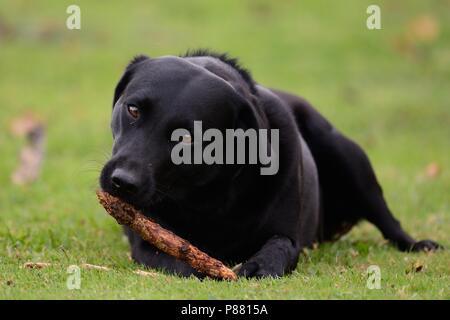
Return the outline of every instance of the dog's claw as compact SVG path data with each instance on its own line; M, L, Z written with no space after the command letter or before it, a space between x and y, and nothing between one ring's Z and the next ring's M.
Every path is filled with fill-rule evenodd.
M261 266L258 262L254 261L248 261L241 266L238 272L238 276L248 278L255 278L257 279L270 277L277 278L281 276L282 274L274 270L265 269L265 268Z
M417 241L417 242L413 244L410 251L415 252L420 252L424 251L426 252L431 251L435 251L439 249L443 249L445 248L441 245L431 240L420 240L422 241Z

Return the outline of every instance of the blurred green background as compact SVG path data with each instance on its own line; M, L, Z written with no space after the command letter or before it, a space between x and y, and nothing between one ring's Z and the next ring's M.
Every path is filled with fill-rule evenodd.
M141 267L129 261L119 226L99 208L94 195L101 166L108 158L112 142L109 125L113 89L129 59L139 53L155 56L182 53L191 48L204 47L237 55L259 83L302 95L343 132L363 146L370 156L393 212L416 238L432 238L449 247L450 142L450 0L420 1L293 1L159 1L0 1L0 298L291 298L450 298L450 257L448 252L409 255L397 252L385 244L378 231L364 223L339 242L322 246L303 257L293 275L282 280L240 281L234 284L178 278L161 273L146 278L132 273ZM46 152L40 178L32 184L19 186L12 183L11 176L18 164L19 153L26 141L11 134L11 122L30 112L45 122L47 135ZM112 271L83 270L81 290L66 289L67 265L89 263L111 267ZM380 265L383 275L382 290L367 290L365 269L372 264ZM367 6L377 3L381 8L382 30L366 29ZM81 7L81 30L68 30L66 9L72 3ZM27 261L51 262L53 266L40 270L30 270L22 266Z

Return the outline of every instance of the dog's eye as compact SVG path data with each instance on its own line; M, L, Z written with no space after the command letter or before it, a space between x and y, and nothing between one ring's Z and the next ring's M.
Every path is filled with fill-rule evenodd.
M136 119L140 116L140 112L138 108L136 106L132 105L128 105L127 108L128 113L134 118Z
M181 142L185 144L191 144L192 142L192 138L190 134L186 134L182 136Z

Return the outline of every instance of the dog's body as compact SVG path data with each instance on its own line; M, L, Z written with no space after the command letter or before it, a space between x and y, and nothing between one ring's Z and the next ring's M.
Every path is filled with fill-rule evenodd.
M225 56L200 51L181 57L165 57L154 59L141 56L133 60L127 68L115 91L112 128L115 141L112 158L102 171L101 184L103 189L133 204L166 227L212 256L227 262L244 262L239 273L249 277L280 276L295 268L300 251L316 242L336 239L363 218L372 222L386 238L403 251L434 250L439 245L429 240L416 241L403 231L400 225L388 209L370 163L361 148L342 135L303 99L280 91L268 89L254 83L249 74L237 65L236 61ZM202 120L205 127L223 129L230 128L279 129L279 171L274 175L260 175L259 165L174 165L170 160L170 132L179 127L190 128L195 120ZM127 230L134 260L147 266L160 268L183 275L196 274L191 267L157 250L131 231Z

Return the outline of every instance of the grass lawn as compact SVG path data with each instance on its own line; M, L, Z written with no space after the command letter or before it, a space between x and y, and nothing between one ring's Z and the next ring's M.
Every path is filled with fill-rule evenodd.
M382 31L366 29L366 8L373 0L335 1L188 1L96 1L75 1L81 8L82 30L69 30L65 28L66 7L74 1L1 1L0 7L0 299L117 299L223 299L344 299L348 298L377 299L450 299L450 255L448 251L431 254L407 254L398 252L385 243L376 229L364 222L338 242L321 246L302 257L294 273L282 279L243 280L233 283L184 279L159 273L148 278L134 274L141 267L128 260L128 247L117 224L97 203L95 193L99 171L108 157L112 142L109 125L113 89L128 60L138 52L153 56L182 53L188 48L207 47L239 56L261 84L288 90L306 97L341 130L363 146L370 156L392 210L415 238L431 238L450 248L450 1L376 1L382 9ZM46 122L48 136L45 161L40 179L29 186L15 186L10 179L24 141L13 137L9 130L11 121L30 110ZM112 271L81 270L81 290L67 290L67 266L84 263L108 266ZM381 290L369 290L366 285L368 265L378 265L381 270ZM51 262L53 266L40 270L32 270L21 267L27 261ZM430 164L438 170L426 173Z

